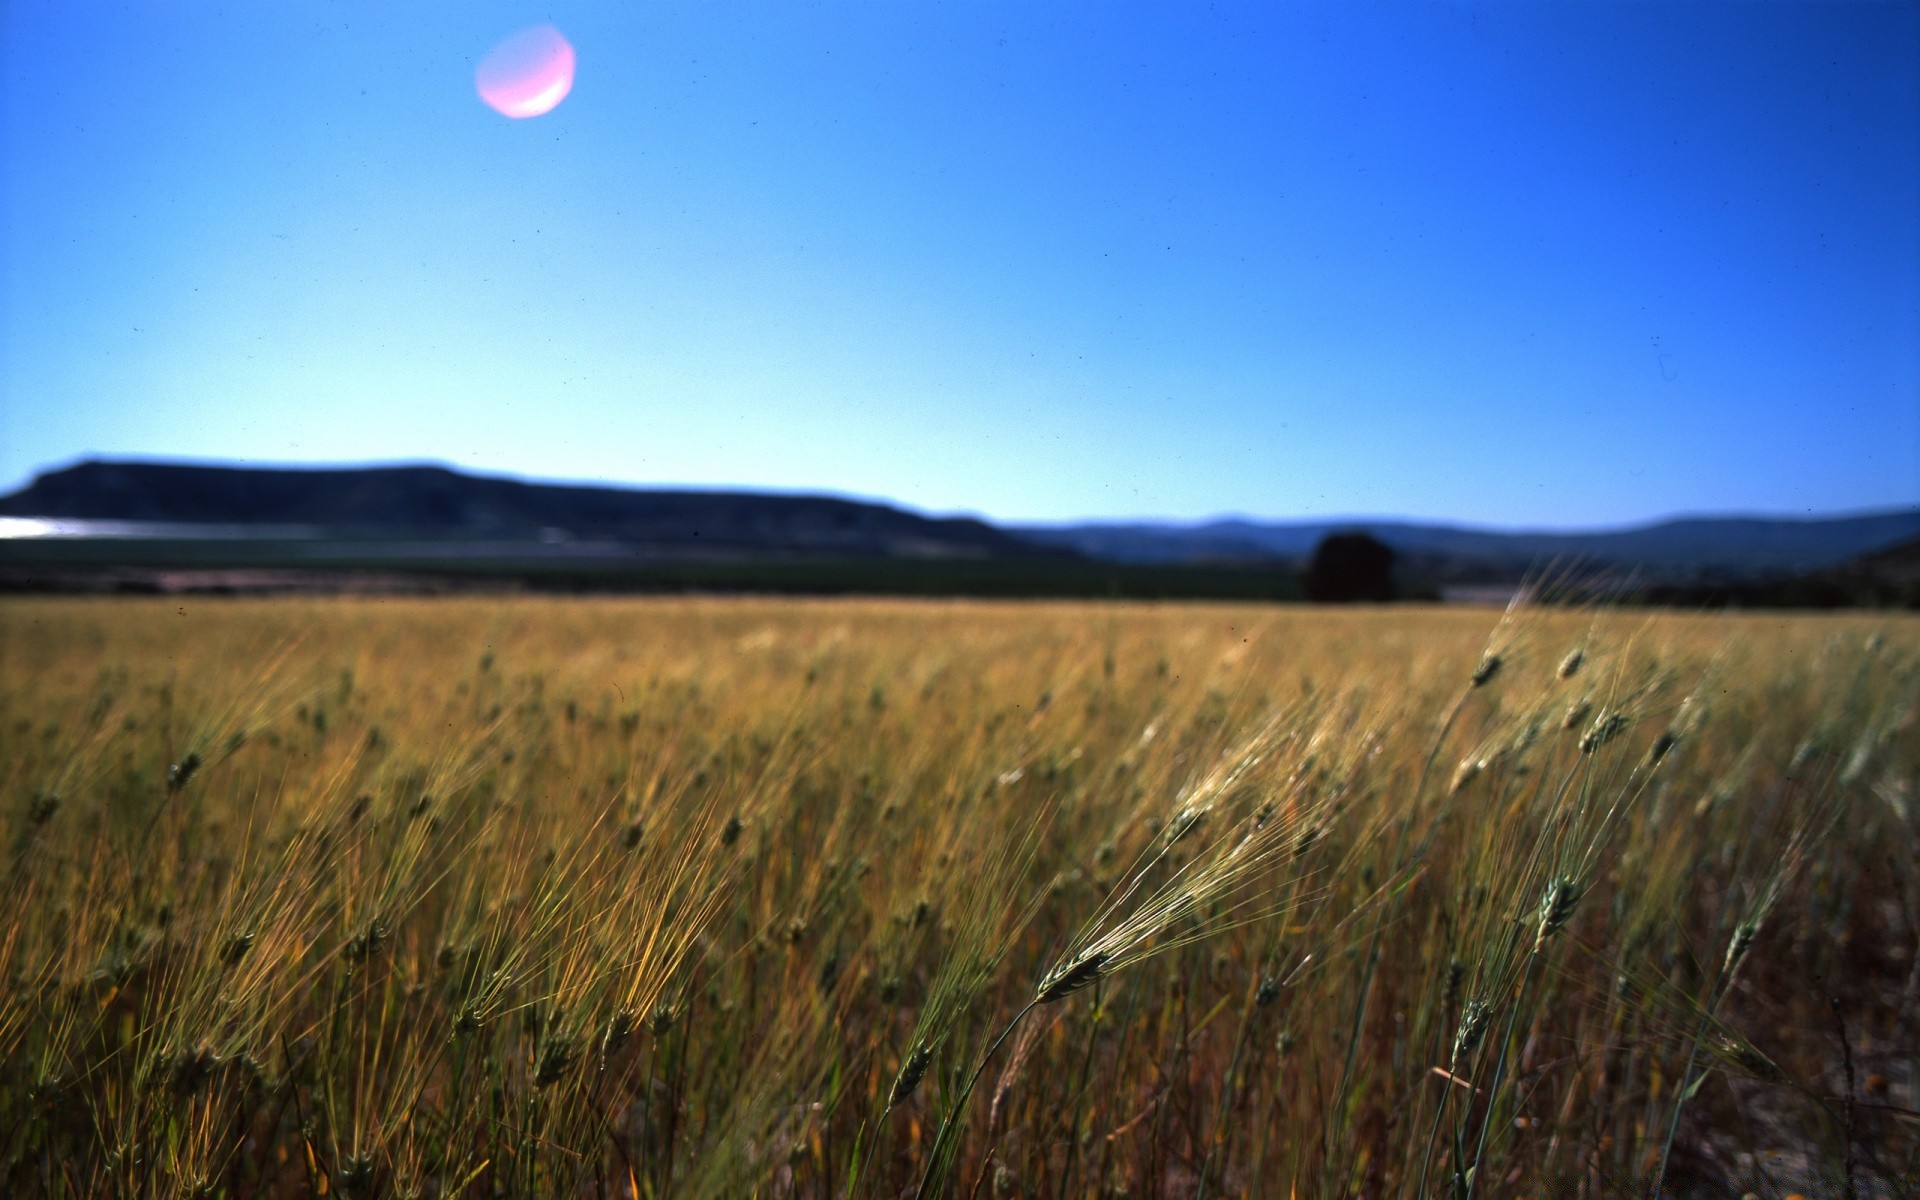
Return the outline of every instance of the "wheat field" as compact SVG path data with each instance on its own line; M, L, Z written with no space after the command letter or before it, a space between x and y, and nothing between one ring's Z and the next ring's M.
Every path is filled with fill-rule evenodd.
M1652 615L1625 611L678 599L12 599L0 604L0 1195L64 1197L1299 1197L1904 1196L1920 1187L1920 623L1910 617Z

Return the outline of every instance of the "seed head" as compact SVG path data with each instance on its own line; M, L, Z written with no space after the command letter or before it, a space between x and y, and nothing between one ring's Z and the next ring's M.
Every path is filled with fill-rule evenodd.
M678 1014L673 1005L662 1001L653 1010L648 1019L648 1031L657 1039L669 1032L678 1018Z
M1475 997L1465 1002L1452 1048L1452 1061L1456 1063L1464 1056L1471 1054L1479 1045L1491 1020L1491 1008L1483 1001Z
M637 1023L637 1018L632 1011L624 1008L615 1012L609 1019L600 1039L599 1053L603 1061L618 1053L629 1039Z
M1461 761L1453 776L1450 786L1450 793L1456 794L1461 791L1485 770L1488 765L1488 759L1469 756Z
M363 962L375 955L390 933L384 923L376 919L368 924L363 931L350 938L343 948L343 955L350 964Z
M992 1190L995 1200L1005 1200L1019 1193L1019 1182L1017 1177L1004 1161L996 1164L993 1180Z
M1754 921L1745 921L1738 925L1730 938L1726 953L1724 968L1726 974L1731 975L1745 956L1758 932L1758 923Z
M1567 654L1560 664L1558 670L1558 676L1562 679L1569 679L1578 673L1584 663L1584 651L1577 648Z
M251 1054L243 1052L237 1056L229 1059L228 1063L248 1084L267 1090L273 1090L275 1083L269 1076L266 1066Z
M1483 687L1497 676L1502 668L1503 660L1498 654L1487 653L1471 675L1471 687L1476 688Z
M1590 755L1623 733L1629 725L1628 719L1624 714L1608 711L1597 717L1593 725L1580 741L1579 746L1582 753Z
M1262 980L1256 991L1255 1002L1257 1008L1267 1008L1277 1001L1281 993L1282 985L1278 978L1270 976Z
M370 1155L361 1153L350 1156L341 1165L340 1182L343 1193L354 1200L373 1196L374 1164Z
M1715 1039L1716 1049L1727 1059L1756 1077L1771 1082L1784 1082L1787 1077L1784 1071L1766 1055L1742 1039L1724 1034Z
M1563 730L1573 730L1584 722L1593 709L1590 701L1584 698L1570 705L1563 718L1561 726Z
M925 1077L932 1063L934 1051L932 1046L923 1042L916 1042L902 1066L889 1094L886 1108L894 1108L911 1096Z
M188 1096L196 1093L209 1082L222 1064L222 1060L209 1046L202 1044L171 1059L168 1068L167 1080L169 1088L178 1096Z
M28 1101L37 1107L52 1109L59 1101L73 1080L62 1072L41 1070L28 1086L27 1095Z
M1545 940L1561 930L1570 918L1579 900L1579 887L1573 880L1565 876L1557 876L1549 883L1540 901L1538 912L1538 930L1534 949L1537 953Z
M1843 787L1852 787L1865 777L1872 762L1877 748L1872 738L1864 738L1856 745L1840 775L1840 782Z
M730 816L722 830L721 839L723 846L732 846L738 840L743 829L743 823L738 815Z
M1196 829L1204 822L1210 811L1210 806L1198 806L1189 804L1181 809L1168 824L1165 836L1166 843L1170 846L1178 842Z
M1041 981L1036 1000L1043 1004L1056 1002L1095 983L1101 976L1109 956L1104 953L1094 953L1055 968Z
M166 787L168 791L176 791L185 786L202 765L202 758L196 752L189 752L183 758L169 766L166 777Z
M1321 830L1318 825L1308 825L1300 830L1297 836L1294 851L1295 858L1304 857L1313 847L1319 838Z
M1648 754L1648 766L1657 765L1677 744L1679 737L1677 733L1671 729L1662 732L1650 747Z
M219 955L221 962L229 966L236 965L246 954L254 943L254 934L248 930L231 934L221 945Z
M572 1040L564 1037L550 1037L545 1040L532 1083L536 1089L545 1089L563 1078L573 1062L574 1050Z

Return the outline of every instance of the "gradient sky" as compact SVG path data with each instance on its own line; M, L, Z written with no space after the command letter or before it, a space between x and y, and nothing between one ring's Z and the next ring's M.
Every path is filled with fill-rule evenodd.
M545 478L835 491L1008 519L1389 514L1523 525L1609 524L1686 511L1832 512L1920 501L1920 6L1533 3L1477 6L1064 2L586 3L5 0L3 309L0 313L0 488L86 455L313 462L424 460ZM474 66L502 37L551 21L578 49L574 91L550 116L510 122L475 96Z

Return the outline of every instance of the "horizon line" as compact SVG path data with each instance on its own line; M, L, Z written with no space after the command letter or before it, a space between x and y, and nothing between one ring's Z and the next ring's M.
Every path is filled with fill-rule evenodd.
M203 459L183 457L85 455L56 464L38 467L0 498L17 494L45 476L88 464L161 466L299 472L432 469L470 478L501 480L533 486L588 488L642 493L655 492L827 499L882 506L932 519L972 519L1005 529L1142 528L1194 531L1216 525L1242 523L1272 527L1397 525L1521 536L1571 536L1634 532L1692 521L1750 521L1810 524L1920 514L1920 499L1903 505L1830 511L1687 510L1615 523L1583 526L1548 526L1466 521L1456 518L1401 515L1257 516L1238 511L1223 511L1200 517L1137 516L1030 519L999 518L973 509L939 510L914 506L892 498L829 489L777 488L746 484L643 483L602 478L565 478L470 467L440 459L427 458L322 462L295 462L260 459Z

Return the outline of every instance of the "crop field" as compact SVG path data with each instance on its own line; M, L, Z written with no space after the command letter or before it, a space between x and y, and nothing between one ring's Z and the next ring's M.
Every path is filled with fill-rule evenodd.
M1920 1189L1920 624L1912 617L1701 616L1546 608L1495 610L749 599L13 599L0 609L0 1197L1319 1197L1910 1196Z

